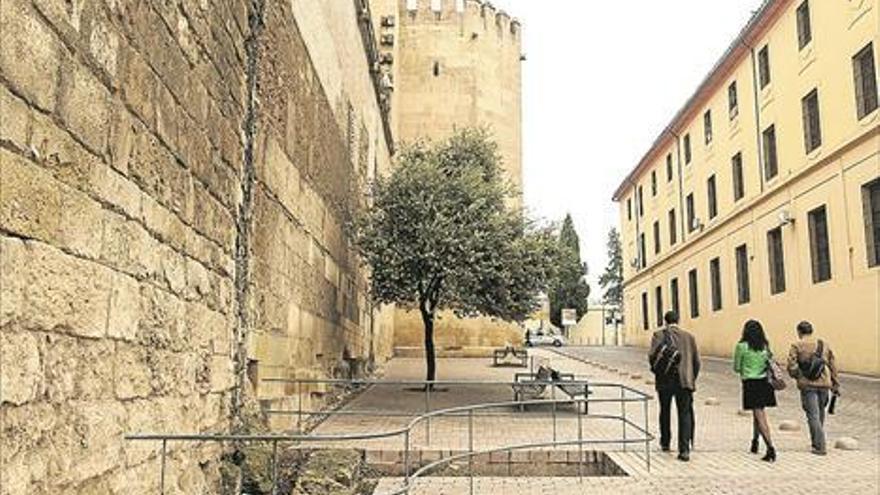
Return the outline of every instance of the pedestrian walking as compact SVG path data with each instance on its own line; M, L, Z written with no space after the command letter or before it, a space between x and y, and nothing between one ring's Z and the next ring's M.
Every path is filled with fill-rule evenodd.
M834 354L827 342L814 337L813 325L806 321L801 321L796 328L798 339L790 348L787 365L787 370L791 377L796 379L800 394L802 407L805 413L809 429L813 455L827 455L824 429L825 411L829 401L829 394L839 395L839 383Z
M678 460L689 462L694 430L693 395L700 368L700 359L695 339L692 334L678 327L678 314L672 310L664 315L665 327L653 334L648 358L651 369L655 376L655 388L659 396L660 408L659 420L660 426L660 448L665 452L670 451L671 435L671 403L674 398L676 406L678 433Z
M757 455L759 448L759 435L765 441L766 453L762 460L772 462L776 461L776 451L772 442L768 418L765 409L777 405L774 389L768 379L768 370L772 356L762 325L757 320L748 320L744 325L741 338L734 349L734 371L739 374L742 381L742 409L752 411L753 425L753 431L750 452Z

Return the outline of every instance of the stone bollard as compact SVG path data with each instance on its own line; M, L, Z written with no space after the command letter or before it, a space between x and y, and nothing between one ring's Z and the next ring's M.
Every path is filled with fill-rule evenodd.
M834 448L842 450L859 450L859 444L857 439L850 437L842 437L837 439L834 443Z
M704 402L705 405L710 406L715 406L720 405L720 400L714 397L708 397Z
M797 422L789 420L784 420L779 423L779 430L784 431L798 431L800 428L800 424Z

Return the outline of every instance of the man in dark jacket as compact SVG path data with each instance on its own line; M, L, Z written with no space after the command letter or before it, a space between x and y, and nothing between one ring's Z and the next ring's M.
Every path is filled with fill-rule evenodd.
M653 333L648 359L653 371L665 348L677 350L679 363L672 373L660 373L655 370L655 384L660 404L659 422L660 426L660 443L662 451L669 451L671 438L671 401L675 399L678 421L678 460L689 461L694 426L693 403L693 394L700 367L700 358L694 336L678 327L678 314L671 310L664 315L666 327Z

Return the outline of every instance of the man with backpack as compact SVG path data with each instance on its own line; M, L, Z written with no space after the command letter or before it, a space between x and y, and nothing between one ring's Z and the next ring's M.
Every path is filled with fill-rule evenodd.
M791 377L796 379L801 398L802 407L805 412L810 432L813 455L827 455L824 430L825 410L829 402L829 392L839 395L839 383L833 352L826 342L813 336L813 327L808 321L802 321L796 327L799 340L791 345L786 368Z
M689 461L694 428L693 399L695 384L700 368L699 353L693 335L676 326L679 320L677 312L669 311L664 316L666 327L653 333L648 360L655 377L655 388L658 393L660 405L659 421L660 425L660 448L665 452L670 451L671 431L671 401L675 399L678 422L678 459L685 462Z

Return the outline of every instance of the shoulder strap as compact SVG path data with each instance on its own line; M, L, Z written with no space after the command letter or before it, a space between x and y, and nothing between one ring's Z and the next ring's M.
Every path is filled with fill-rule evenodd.
M815 353L817 357L822 358L823 356L824 350L823 341L819 338L817 345L817 347Z

